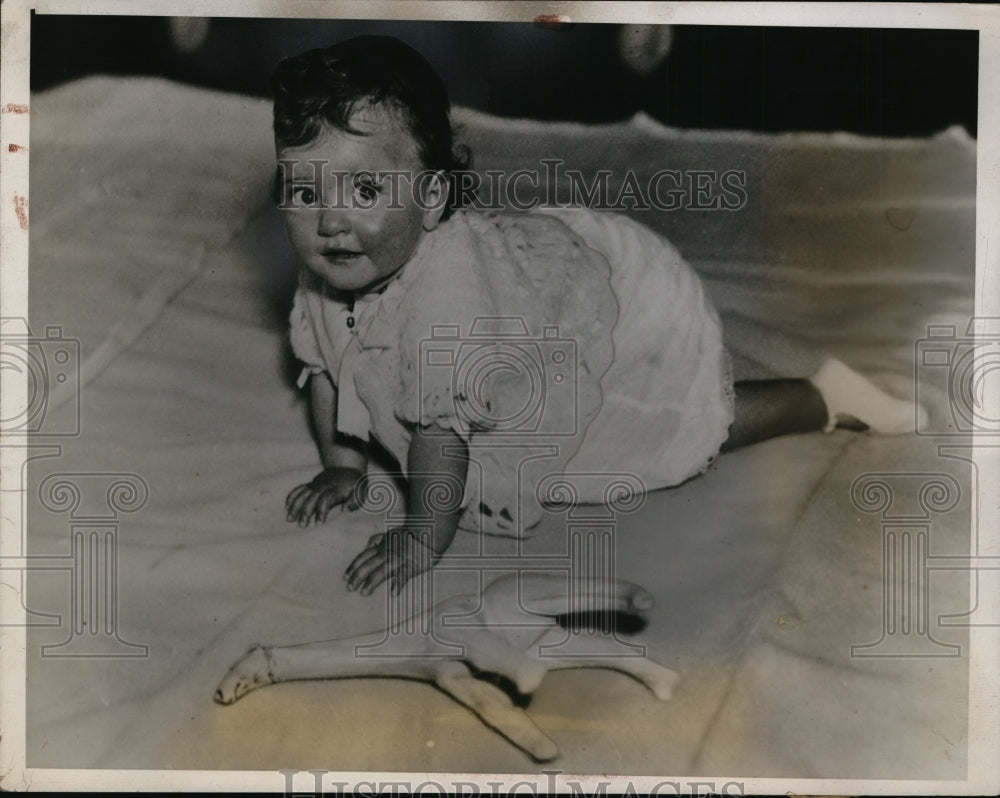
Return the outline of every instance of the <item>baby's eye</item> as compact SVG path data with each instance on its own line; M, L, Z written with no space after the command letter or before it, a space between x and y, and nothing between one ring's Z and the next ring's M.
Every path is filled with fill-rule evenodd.
M316 193L313 187L308 185L299 185L293 187L293 198L297 206L304 206L311 207L316 203L317 199Z
M367 204L374 204L377 200L381 192L380 187L376 184L367 180L360 180L355 182L355 189L362 200Z

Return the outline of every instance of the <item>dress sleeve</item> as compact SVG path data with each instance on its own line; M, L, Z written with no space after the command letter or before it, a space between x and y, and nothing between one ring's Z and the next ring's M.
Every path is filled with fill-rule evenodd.
M303 363L303 369L298 379L299 388L303 386L310 375L320 373L326 369L317 338L314 318L309 306L309 288L305 280L301 280L295 293L289 321L289 336L292 349L297 359Z

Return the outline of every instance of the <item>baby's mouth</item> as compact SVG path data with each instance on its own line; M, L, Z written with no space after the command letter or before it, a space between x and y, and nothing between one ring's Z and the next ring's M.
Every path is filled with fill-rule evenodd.
M329 261L336 263L344 263L360 257L363 253L352 250L337 248L330 248L322 251L323 257Z

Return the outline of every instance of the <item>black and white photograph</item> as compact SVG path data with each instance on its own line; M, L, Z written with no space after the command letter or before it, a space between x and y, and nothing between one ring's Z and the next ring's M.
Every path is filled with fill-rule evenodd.
M1000 111L988 76L1000 68L999 8L939 4L302 2L134 4L5 2L0 103L2 457L0 782L5 790L258 790L289 795L387 794L988 794L1000 789L997 661L1000 602L995 486L1000 478L1000 292L991 222L1000 204Z

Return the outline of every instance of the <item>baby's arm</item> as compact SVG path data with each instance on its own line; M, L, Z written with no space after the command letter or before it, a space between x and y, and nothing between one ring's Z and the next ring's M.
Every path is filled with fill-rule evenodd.
M388 577L393 594L398 594L408 580L433 566L450 545L455 535L462 510L462 501L468 466L468 448L464 440L452 431L436 430L434 434L427 434L418 427L414 432L408 452L408 524L371 537L367 546L354 560L345 573L349 588L368 595Z
M335 423L337 402L336 389L326 372L310 377L310 399L312 419L324 469L311 482L295 487L286 498L287 520L305 527L313 521L324 522L331 509L339 504L350 510L358 508L355 486L365 473L367 465L367 446L359 439L338 434Z

